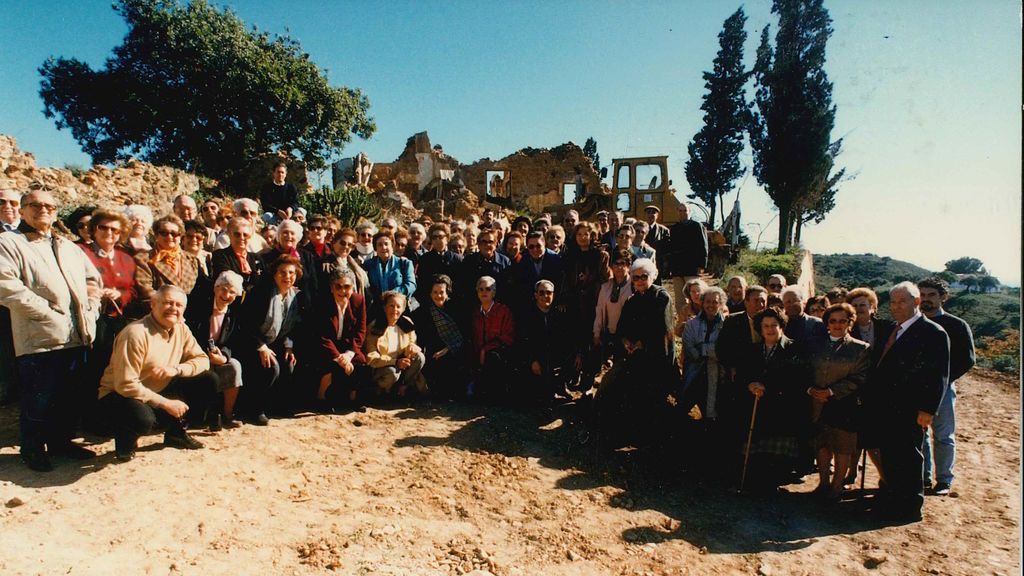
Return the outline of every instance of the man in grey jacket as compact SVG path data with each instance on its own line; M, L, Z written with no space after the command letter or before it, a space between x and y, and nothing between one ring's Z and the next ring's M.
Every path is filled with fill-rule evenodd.
M75 386L82 383L80 376L87 349L94 339L101 283L100 275L83 251L70 241L54 235L52 227L57 217L57 203L47 191L32 191L21 198L21 222L16 233L0 234L0 304L10 309L17 370L21 387L21 458L29 468L42 472L52 470L49 454L57 454L77 459L93 458L95 454L86 448L72 443L75 419L71 409L77 399Z

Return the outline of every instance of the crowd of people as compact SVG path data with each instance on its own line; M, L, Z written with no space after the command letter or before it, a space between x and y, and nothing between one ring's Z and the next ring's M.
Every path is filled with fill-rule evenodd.
M919 518L925 489L947 495L953 480L956 382L974 363L973 340L967 324L942 310L949 286L934 278L897 284L890 292L891 321L878 318L878 296L868 287L813 296L775 274L761 287L738 275L721 283L702 275L708 256L706 232L682 203L677 223L664 227L655 205L639 221L610 210L587 222L571 209L559 223L549 217L508 219L490 209L464 219L362 222L349 229L332 216L305 213L281 163L258 200L240 197L229 204L178 196L170 213L155 217L147 206L75 210L59 223L55 198L47 191L0 191L1 370L20 384L21 458L31 470L50 471L53 455L84 459L96 454L73 440L77 426L97 426L114 436L116 460L134 459L139 438L160 425L167 447L201 449L189 427L235 428L303 410L360 410L370 404L427 398L509 404L535 410L571 401L585 406L603 440L611 446L656 444L669 438L723 477L757 489L774 489L816 469L821 499L835 502L854 479L860 454L868 454L880 475L880 511L902 518Z

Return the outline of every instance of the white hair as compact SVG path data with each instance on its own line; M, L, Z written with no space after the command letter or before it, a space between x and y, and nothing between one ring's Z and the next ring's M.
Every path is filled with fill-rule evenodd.
M769 282L772 279L779 279L783 287L787 286L787 281L784 275L780 274L773 274L768 278Z
M633 262L630 268L631 273L641 271L649 275L649 281L653 282L658 278L658 270L654 262L648 258L640 258Z
M187 304L187 293L181 288L172 284L164 284L157 289L153 295L153 299L158 299L162 301L168 294L174 293L179 294Z
M495 286L496 281L493 277L489 276L482 276L477 280L476 284L476 288L485 287L489 288Z
M780 296L781 298L785 298L787 294L794 294L800 301L804 301L805 297L803 289L798 286L794 285L792 286L788 286L781 291Z
M425 228L420 222L414 222L409 225L409 232L418 231L425 234L426 232Z
M141 204L134 204L124 207L124 216L130 221L134 219L140 220L147 228L151 228L154 220L153 214L149 207Z
M290 230L295 233L297 237L301 238L303 233L303 229L302 225L295 221L290 219L284 220L277 225L277 235L279 236L283 231Z
M920 290L915 283L908 281L903 281L893 286L889 291L890 299L897 291L903 291L909 294L914 299L920 298Z
M241 211L245 209L259 212L259 205L255 200L248 198L239 198L232 203L232 209L235 215L241 215Z
M554 291L555 289L554 283L549 280L541 279L535 283L534 290L535 292L539 290L543 287L546 286L549 290Z
M217 278L214 283L215 288L223 285L227 285L234 289L237 293L241 294L243 290L243 280L242 276L235 272L230 270L224 270Z
M195 201L190 195L186 194L179 194L172 200L172 205L177 206L179 202L183 204L187 202L191 203L192 207L197 209L197 205Z
M358 233L368 230L372 234L376 234L378 231L377 227L373 224L369 222L363 222L356 225L354 230Z

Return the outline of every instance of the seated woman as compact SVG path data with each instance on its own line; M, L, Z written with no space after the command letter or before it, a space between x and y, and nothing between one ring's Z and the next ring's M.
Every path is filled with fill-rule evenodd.
M297 329L305 312L305 300L299 297L299 289L295 286L303 273L300 261L295 257L283 254L267 269L267 273L246 297L241 311L239 327L235 334L232 349L240 360L245 377L246 385L240 399L251 420L258 425L268 425L267 412L274 408L284 413L292 399L288 397L290 383L296 362L294 336L298 335ZM271 398L271 389L276 389L275 399Z
M328 280L332 298L321 300L321 306L315 318L313 329L320 344L320 357L317 373L322 375L319 381L316 397L329 408L340 408L347 404L354 405L358 400L358 395L368 380L367 361L363 351L367 331L365 299L355 291L355 277L349 269L335 267Z
M242 367L239 361L233 357L230 344L238 322L238 309L234 304L243 291L243 278L233 271L223 271L213 283L213 299L206 301L205 309L191 305L186 308L185 321L200 346L209 358L211 370L218 376L217 392L222 395L222 403L206 417L211 431L219 431L222 427L237 428L241 424L234 418L234 409L242 381Z
M834 500L841 497L846 479L858 449L857 430L860 409L858 397L867 379L871 364L871 356L868 344L853 338L849 334L856 318L855 309L848 303L831 304L825 311L823 318L830 337L810 353L809 362L813 380L812 386L806 389L811 398L811 417L816 433L813 441L819 473L819 484L815 492ZM834 460L830 479L830 467Z
M278 224L277 235L271 249L261 255L265 269L282 255L288 255L299 259L302 269L301 279L297 280L297 287L307 303L315 302L318 294L318 266L316 257L312 252L299 249L299 243L303 236L303 226L294 220L283 220Z
M89 403L95 402L100 378L110 360L114 339L129 320L130 308L136 296L135 281L136 262L130 254L118 245L122 237L127 235L128 221L123 214L104 209L98 209L93 212L88 225L91 241L82 247L89 259L96 267L102 277L101 312L97 320L96 333L92 349L89 354L87 368L89 388L83 391L83 399L87 394Z
M200 264L197 257L182 250L179 241L184 232L184 223L174 214L161 217L154 222L155 245L152 252L139 251L135 254L136 264L135 278L140 302L148 308L152 294L163 285L169 284L177 286L187 295L191 293L200 275Z
M404 398L411 384L419 393L425 393L427 389L426 382L421 372L424 364L424 354L416 342L416 335L412 321L403 316L407 300L405 295L396 291L387 291L380 295L384 313L371 323L365 347L367 363L372 370L371 376L379 394L390 395L393 389L396 396Z
M262 260L256 255L248 250L248 245L253 234L252 224L247 218L235 217L228 221L226 231L230 243L228 247L216 250L212 254L212 266L211 275L215 278L225 271L229 270L238 274L243 278L243 291L247 291L253 287L262 274L263 268Z
M467 388L467 395L474 395L503 397L507 394L512 359L511 355L516 336L515 325L509 308L495 301L496 289L496 280L490 276L483 276L475 283L479 306L473 310L471 317L472 335L472 353L471 362L473 378Z
M463 394L468 380L463 360L465 349L466 339L456 322L454 315L449 309L452 281L448 275L438 274L432 277L428 301L414 312L413 316L417 329L417 341L423 350L426 360L423 372L429 382L432 395L444 398L455 398Z
M799 455L798 441L807 423L806 375L802 371L794 343L783 334L787 320L784 314L775 308L767 308L754 316L754 326L763 339L761 343L752 344L738 370L737 381L739 397L735 405L735 421L741 433L748 430L754 402L757 398L758 408L750 449L748 468L753 485L771 489L788 482Z

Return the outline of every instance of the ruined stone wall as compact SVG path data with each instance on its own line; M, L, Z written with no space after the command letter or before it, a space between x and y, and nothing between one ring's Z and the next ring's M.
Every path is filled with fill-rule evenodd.
M172 198L181 193L191 194L199 189L199 181L195 175L176 169L158 166L134 160L115 168L99 165L94 167L77 177L70 170L61 168L37 167L34 155L19 149L13 136L0 135L0 188L11 189L24 193L34 189L44 189L50 191L62 207L87 205L116 206L136 203L151 206L158 212L169 211Z
M562 184L568 182L574 182L577 168L582 175L588 194L600 191L600 177L593 167L591 161L576 144L569 142L551 149L524 148L497 161L486 158L462 167L462 175L467 187L475 191L483 199L487 189L486 175L488 171L505 170L509 172L513 206L517 208L527 208L536 215L546 206L563 202Z

